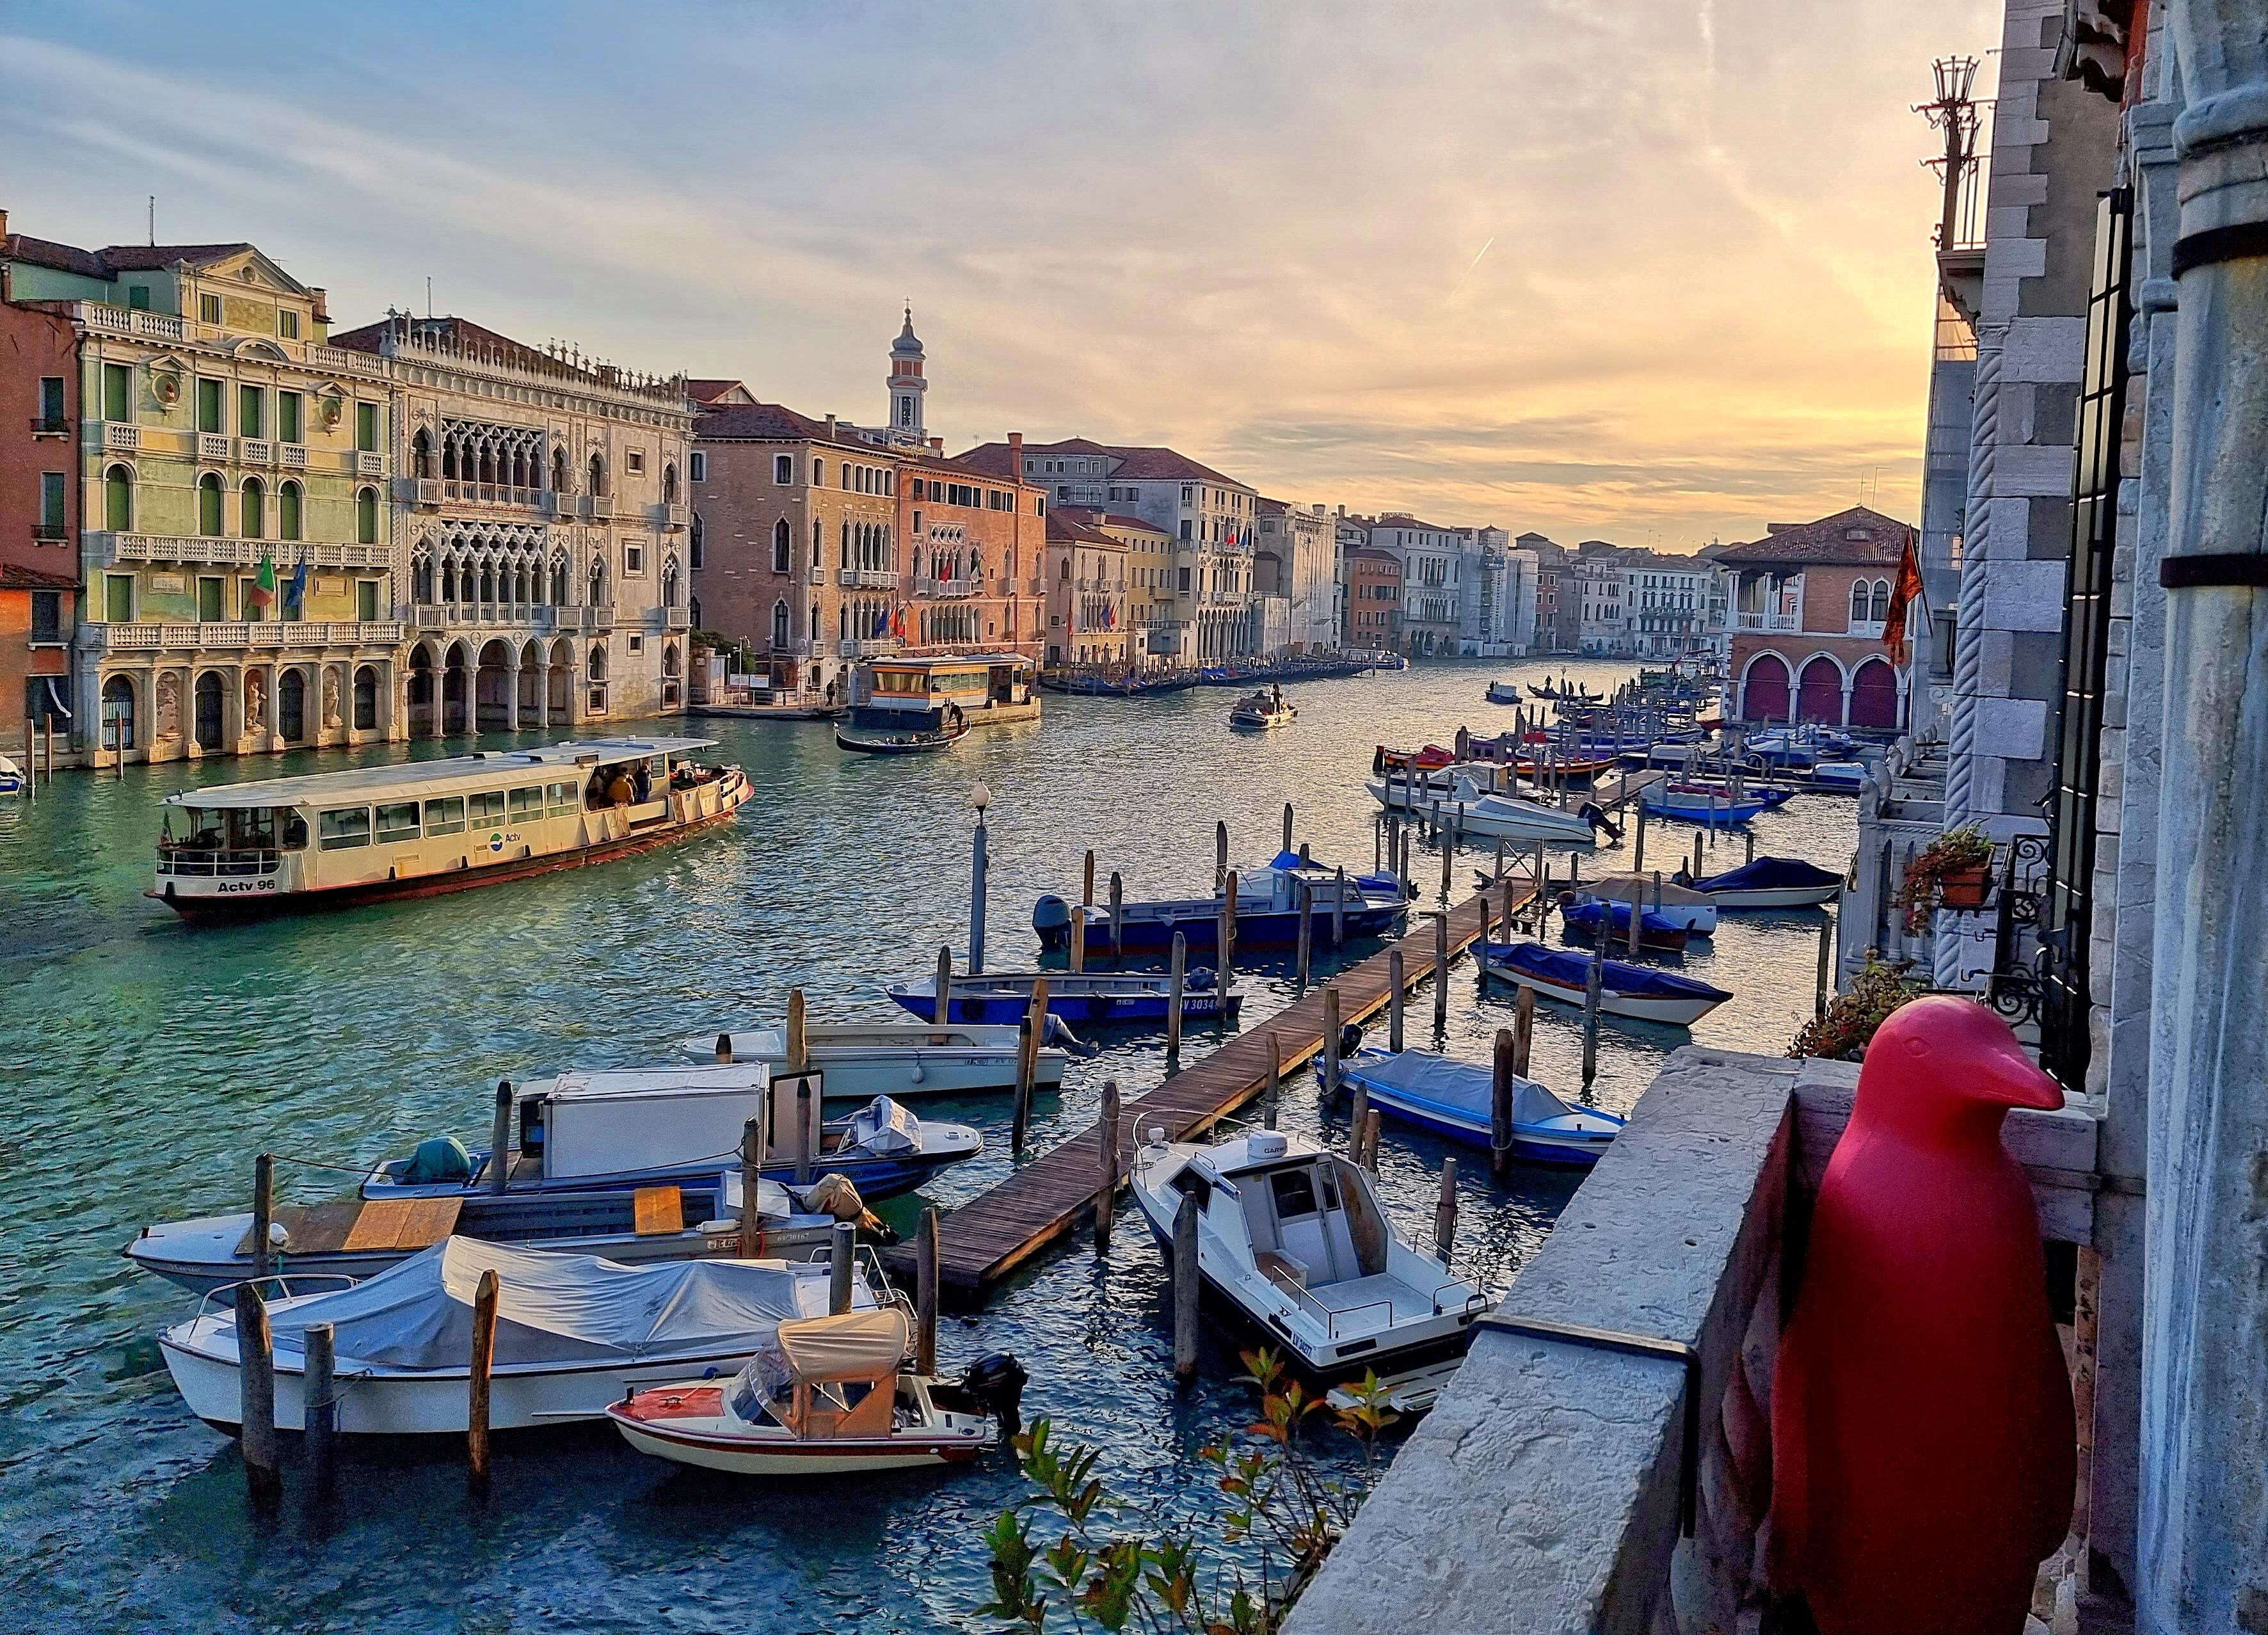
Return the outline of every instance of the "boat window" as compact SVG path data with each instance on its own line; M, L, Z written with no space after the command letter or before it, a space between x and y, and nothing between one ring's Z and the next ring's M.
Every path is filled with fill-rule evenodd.
M418 803L412 801L382 805L376 808L377 843L380 844L394 843L417 839L420 832Z
M297 809L287 809L284 814L282 825L282 848L288 851L304 851L309 839L306 816Z
M1340 1206L1335 1178L1326 1170L1317 1173L1316 1179L1322 1209L1328 1212L1337 1212Z
M468 820L475 825L502 821L504 814L505 793L500 790L475 792L465 798Z
M322 811L319 818L319 849L324 851L364 847L370 843L370 808L358 806Z
M428 799L424 803L423 829L428 837L459 833L465 829L465 803L461 797Z
M1276 1171L1270 1178L1277 1216L1280 1221L1315 1213L1318 1208L1313 1174L1308 1167Z
M1172 1189L1180 1194L1194 1197L1201 1210L1208 1205L1211 1187L1207 1178L1186 1167L1174 1175L1169 1184Z
M577 784L571 783L552 783L547 786L549 809L552 815L576 813L579 803Z
M544 789L539 785L513 789L509 793L509 816L515 821L540 818L544 811Z
M268 808L234 808L225 813L227 844L230 850L274 850L276 846L276 820L273 811Z

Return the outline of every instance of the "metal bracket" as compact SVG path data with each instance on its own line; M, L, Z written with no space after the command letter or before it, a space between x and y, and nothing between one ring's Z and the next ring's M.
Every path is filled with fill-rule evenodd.
M1697 1513L1697 1486L1700 1445L1700 1355L1693 1346L1660 1337L1631 1334L1588 1326L1509 1315L1498 1310L1485 1314L1472 1325L1522 1337L1560 1342L1620 1354L1680 1363L1684 1370L1684 1403L1680 1498L1680 1532L1686 1538L1694 1537Z

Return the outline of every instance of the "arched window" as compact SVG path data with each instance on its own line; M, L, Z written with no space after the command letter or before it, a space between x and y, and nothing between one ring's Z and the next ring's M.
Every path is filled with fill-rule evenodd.
M823 526L820 519L814 518L812 524L812 566L814 571L819 570L822 565Z
M208 537L220 537L223 534L223 482L217 474L208 472L198 479L198 516L200 534Z
M664 503L674 504L677 503L679 497L677 468L673 461L665 465L662 483Z
M414 477L420 479L431 478L433 475L431 468L431 447L429 434L423 428L420 428L414 436L411 447L411 460Z
M433 562L430 554L421 550L412 560L412 586L413 600L421 603L431 603L434 599L435 580Z
M112 531L129 531L133 526L132 512L133 472L124 464L114 464L107 468L105 477L105 524Z
M674 643L666 645L663 657L663 674L666 677L675 678L680 674L681 659L677 647Z
M697 596L689 599L688 608L688 617L691 627L696 630L704 630L702 621L701 604Z
M568 491L568 474L566 459L563 449L555 448L552 456L552 487L555 492L564 493Z
M814 487L824 485L824 459L814 458L812 464L812 482Z
M555 556L551 571L551 587L550 600L553 605L563 607L569 604L569 565L567 556L562 553Z
M821 628L820 606L814 601L810 608L808 622L809 638L815 643L820 639Z
M689 566L696 571L704 567L704 532L703 519L696 512L690 517L689 530Z
M604 460L599 453L594 453L591 455L588 465L588 490L593 497L603 497L607 491L605 484L606 478Z
M101 746L122 750L136 748L136 695L134 681L123 674L114 674L104 682L100 696L101 715Z
M357 668L354 675L352 691L352 725L355 730L365 732L377 730L379 675L373 667L365 665Z
M846 569L853 566L850 524L846 520L840 525L840 541L841 565Z
M788 521L784 517L776 523L773 536L771 568L775 573L784 575L790 571L791 534Z
M784 600L776 602L772 615L771 629L771 646L776 651L784 650L789 641L789 609Z
M601 682L607 678L607 654L603 645L594 644L590 651L587 664L587 678L593 682Z
M588 604L594 607L604 605L606 584L604 563L594 559L591 564L588 578Z
M1873 595L1871 619L1874 622L1887 623L1890 615L1891 588L1889 580L1885 579L1875 581Z
M453 603L459 600L458 589L459 578L457 559L453 556L444 560L442 571L440 599L444 603Z
M376 489L365 486L357 490L356 500L356 535L357 542L374 545L378 541L378 497Z
M678 563L673 558L665 564L662 578L662 602L665 608L674 608L680 604L680 571Z
M278 491L278 538L286 541L300 541L303 537L303 499L301 487L298 482L288 480L280 485Z
M1869 618L1870 587L1868 581L1862 579L1854 582L1852 587L1850 621L1853 623L1865 623Z

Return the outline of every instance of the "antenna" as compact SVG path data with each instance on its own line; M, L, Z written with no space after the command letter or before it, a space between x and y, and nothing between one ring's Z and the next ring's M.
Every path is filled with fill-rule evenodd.
M156 243L154 223L155 195L148 195L148 242L153 247Z
M428 312L429 321L433 316L432 282L430 275L425 278Z

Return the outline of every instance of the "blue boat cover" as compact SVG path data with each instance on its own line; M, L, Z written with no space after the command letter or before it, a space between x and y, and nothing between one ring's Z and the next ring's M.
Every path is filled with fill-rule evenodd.
M1800 859L1762 856L1741 867L1697 880L1692 888L1705 892L1822 887L1840 883L1841 877Z
M1487 1123L1492 1112L1492 1069L1488 1065L1465 1062L1427 1051L1406 1050L1396 1056L1358 1056L1348 1070L1375 1086L1418 1098ZM1515 1077L1513 1112L1514 1125L1534 1125L1577 1112L1541 1083Z
M1571 904L1560 911L1563 921L1575 925L1595 928L1604 916L1611 914L1611 923L1619 929L1626 932L1629 921L1629 904L1620 902L1607 903L1594 898L1586 898ZM1647 909L1641 917L1641 934L1653 933L1667 936L1684 932L1684 923Z
M1646 967L1610 959L1604 961L1604 984L1619 993L1646 998L1708 998L1720 1001L1733 997L1727 991L1693 979ZM1579 987L1585 985L1593 958L1587 954L1558 950L1536 943L1489 944L1487 957L1515 969L1525 970L1564 984Z

